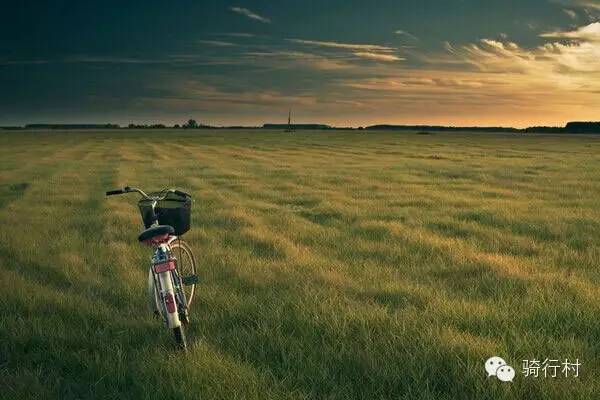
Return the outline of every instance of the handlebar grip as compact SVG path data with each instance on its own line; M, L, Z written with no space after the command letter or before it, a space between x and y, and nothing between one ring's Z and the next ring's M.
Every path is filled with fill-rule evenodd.
M178 190L174 190L174 193L180 196L189 197L191 197L191 195L189 195L189 194Z
M125 193L126 192L121 189L117 190L113 190L109 191L106 192L106 196L117 195Z

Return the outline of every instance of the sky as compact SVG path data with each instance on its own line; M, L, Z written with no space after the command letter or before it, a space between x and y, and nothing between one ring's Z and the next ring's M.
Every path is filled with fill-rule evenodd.
M433 124L463 126L560 126L569 121L600 120L600 0L370 0L156 1L131 2L106 0L56 1L15 1L4 5L0 18L0 125L20 125L28 123L182 123L191 118L210 125L261 125L266 122L285 124L290 107L295 123L323 123L341 126L364 126L374 124Z

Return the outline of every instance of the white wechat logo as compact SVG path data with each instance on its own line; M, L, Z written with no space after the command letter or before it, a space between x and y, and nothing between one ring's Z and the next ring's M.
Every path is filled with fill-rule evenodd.
M515 370L511 366L507 365L506 361L500 357L494 356L485 361L485 369L488 375L488 377L492 376L496 376L500 381L505 382L511 382L515 376Z
M515 370L511 366L505 365L500 367L499 367L497 371L496 370L496 375L499 380L503 382L512 382L514 377L515 377Z
M490 358L485 362L485 367L486 371L488 374L488 376L496 376L496 372L499 367L506 364L505 360L499 357L495 356Z

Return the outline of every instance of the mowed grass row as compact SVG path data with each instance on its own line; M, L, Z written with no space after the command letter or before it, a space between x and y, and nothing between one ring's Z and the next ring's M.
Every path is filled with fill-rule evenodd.
M498 399L593 398L600 390L600 274L597 267L600 260L600 139L589 137L388 133L199 131L34 132L3 135L0 157L0 265L2 269L0 339L2 383L9 398L349 398ZM192 350L184 357L173 350L169 332L148 314L144 300L149 250L136 243L141 224L134 195L105 199L104 190L129 185L152 189L176 187L194 194L193 228L185 237L196 253L200 275L189 334ZM580 358L580 378L525 378L521 372L521 359ZM484 377L483 361L494 354L504 357L518 372L511 385Z

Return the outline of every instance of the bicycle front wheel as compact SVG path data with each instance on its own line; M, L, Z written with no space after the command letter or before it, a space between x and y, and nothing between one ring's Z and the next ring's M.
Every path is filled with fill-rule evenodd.
M171 253L176 259L177 272L184 282L183 289L185 295L188 311L194 298L195 285L195 279L197 279L197 275L195 259L192 251L189 245L185 241L178 239L171 243ZM194 281L194 283L185 284L186 279L188 281Z

